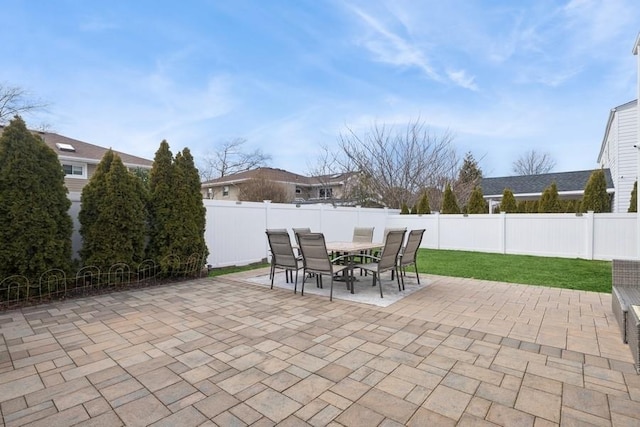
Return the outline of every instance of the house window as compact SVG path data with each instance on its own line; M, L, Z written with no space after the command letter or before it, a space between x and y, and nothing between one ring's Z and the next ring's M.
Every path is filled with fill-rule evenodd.
M295 193L296 195L300 195L302 192L301 188L300 187L296 187L295 189Z
M327 199L333 197L332 192L332 188L320 188L319 191L319 198Z
M87 177L86 171L87 169L85 164L74 163L70 163L64 162L62 166L65 173L66 177L86 179Z
M229 196L229 187L230 186L227 185L223 186L223 188L222 195L226 197L227 196Z

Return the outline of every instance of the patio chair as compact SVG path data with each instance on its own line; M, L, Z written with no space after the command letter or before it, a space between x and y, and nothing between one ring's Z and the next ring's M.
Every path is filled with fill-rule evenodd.
M383 298L382 284L380 275L384 272L388 271L392 271L392 279L395 272L399 292L401 289L400 284L400 280L398 276L398 256L403 243L406 230L403 229L399 230L389 230L385 237L384 246L379 257L368 255L363 256L370 261L366 263L354 265L354 268L360 268L373 274L373 287L376 283L376 278L380 289L381 298Z
M332 301L334 275L344 271L349 272L350 266L343 264L335 264L342 259L331 259L327 251L325 239L323 233L303 233L297 235L298 237L303 260L303 277L301 289L301 295L304 295L304 286L306 278L308 274L314 274L322 287L322 276L327 275L331 278L330 295L330 301Z
M360 242L369 243L373 241L374 227L355 227L354 229L352 242Z
M271 289L273 289L273 285L276 268L284 269L287 282L289 281L289 274L295 270L294 293L296 291L298 275L298 271L302 268L300 264L302 258L295 255L288 232L284 229L267 229L266 232L268 239L272 257L270 274L271 282Z
M296 243L298 246L298 253L299 251L299 243L298 234L310 233L312 229L308 228L292 228L296 242Z
M398 263L400 276L403 290L405 289L404 282L404 276L406 276L406 266L414 265L416 275L417 283L420 284L419 276L417 266L417 251L419 248L425 229L414 229L416 230L411 230L407 238L406 245L401 250L398 256Z
M352 241L354 242L371 243L373 240L374 231L374 227L355 227L354 229ZM363 255L370 255L372 251L364 251L360 253ZM366 262L361 256L356 262ZM361 276L364 270L360 270L360 274Z

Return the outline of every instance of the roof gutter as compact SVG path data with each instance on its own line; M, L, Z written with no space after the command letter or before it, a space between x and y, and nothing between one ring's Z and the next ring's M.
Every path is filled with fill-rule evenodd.
M558 191L558 196L566 196L583 195L585 190L571 190L569 191ZM534 193L513 193L515 197L539 197L544 193L540 192ZM488 199L501 199L504 194L495 194L491 195L483 195L483 198ZM615 189L609 188L605 191L609 194L615 193Z
M90 158L76 157L72 156L58 155L59 160L62 160L74 162L79 162L91 164L99 164L101 160L98 160ZM125 162L123 160L123 164L128 167L137 167L145 169L151 169L153 165L145 165L133 163Z

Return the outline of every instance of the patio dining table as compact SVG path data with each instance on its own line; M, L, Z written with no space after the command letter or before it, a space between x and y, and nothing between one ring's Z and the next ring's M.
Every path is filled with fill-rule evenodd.
M354 294L354 287L355 277L353 274L353 268L355 256L362 254L363 252L367 252L384 247L384 244L380 242L362 242L340 241L330 241L325 243L328 253L335 253L345 257L349 266L348 273L350 277L344 279L350 288L350 292Z

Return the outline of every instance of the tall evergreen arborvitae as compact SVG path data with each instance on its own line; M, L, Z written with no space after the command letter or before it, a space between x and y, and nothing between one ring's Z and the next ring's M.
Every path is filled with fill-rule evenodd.
M488 213L488 209L486 201L485 202L481 188L482 187L476 186L473 191L469 200L469 203L467 207L467 213L472 214L479 214Z
M0 279L15 274L26 276L33 284L47 270L57 268L68 271L71 265L71 250L72 220L69 214L70 202L64 182L65 175L57 156L39 137L30 132L21 118L17 115L4 130L0 138L0 242Z
M447 184L444 192L441 213L444 214L460 214L460 209L458 205L454 194L451 188L450 184Z
M144 258L147 229L147 215L143 186L139 178L128 171L118 155L109 150L105 155L88 185L84 187L82 194L82 205L79 216L83 246L81 253L83 264L107 268L117 263L125 263L135 268Z
M598 213L610 212L611 208L611 201L606 189L606 180L603 168L593 172L590 176L585 188L582 203L582 209L584 212L591 211Z
M203 262L208 254L204 236L206 221L206 210L203 203L199 173L195 166L193 158L188 148L184 148L182 152L177 153L174 164L174 172L173 191L176 196L173 218L176 224L178 233L173 249L173 253L179 256L182 261L193 255L198 255Z
M147 256L159 263L171 254L171 246L172 240L169 234L171 217L173 211L174 199L174 195L172 190L173 174L173 156L170 150L167 141L163 140L155 155L153 165L149 177L149 200L148 204L149 210L149 240L147 248Z
M513 213L518 212L518 208L515 197L511 189L505 187L500 205L500 211L507 213Z
M166 271L171 267L175 266L169 256L176 256L183 264L193 255L199 256L203 266L208 253L204 237L206 218L206 213L201 193L201 185L198 171L195 166L193 158L188 148L178 153L174 159L166 141L162 141L155 157L149 180L150 196L149 204L150 216L150 237L148 249L148 256L156 261Z
M538 213L560 213L565 212L560 202L556 183L552 182L544 191L540 199L538 206Z
M417 206L417 213L420 214L430 214L430 208L428 196L426 191L424 191L421 197Z
M637 179L634 183L633 189L631 193L630 205L629 206L628 211L629 213L633 213L637 212L637 183L638 185Z
M107 193L106 176L110 169L114 158L114 154L112 150L108 150L103 156L94 173L88 183L83 187L81 195L81 208L78 215L78 220L80 224L80 232L83 242L80 252L80 257L83 263L95 253L99 250L98 239L94 237L94 233L100 233L99 228L94 226L99 220L101 201L105 198Z
M564 212L567 213L574 213L578 212L579 204L580 206L580 201L578 200L566 200L564 203Z

